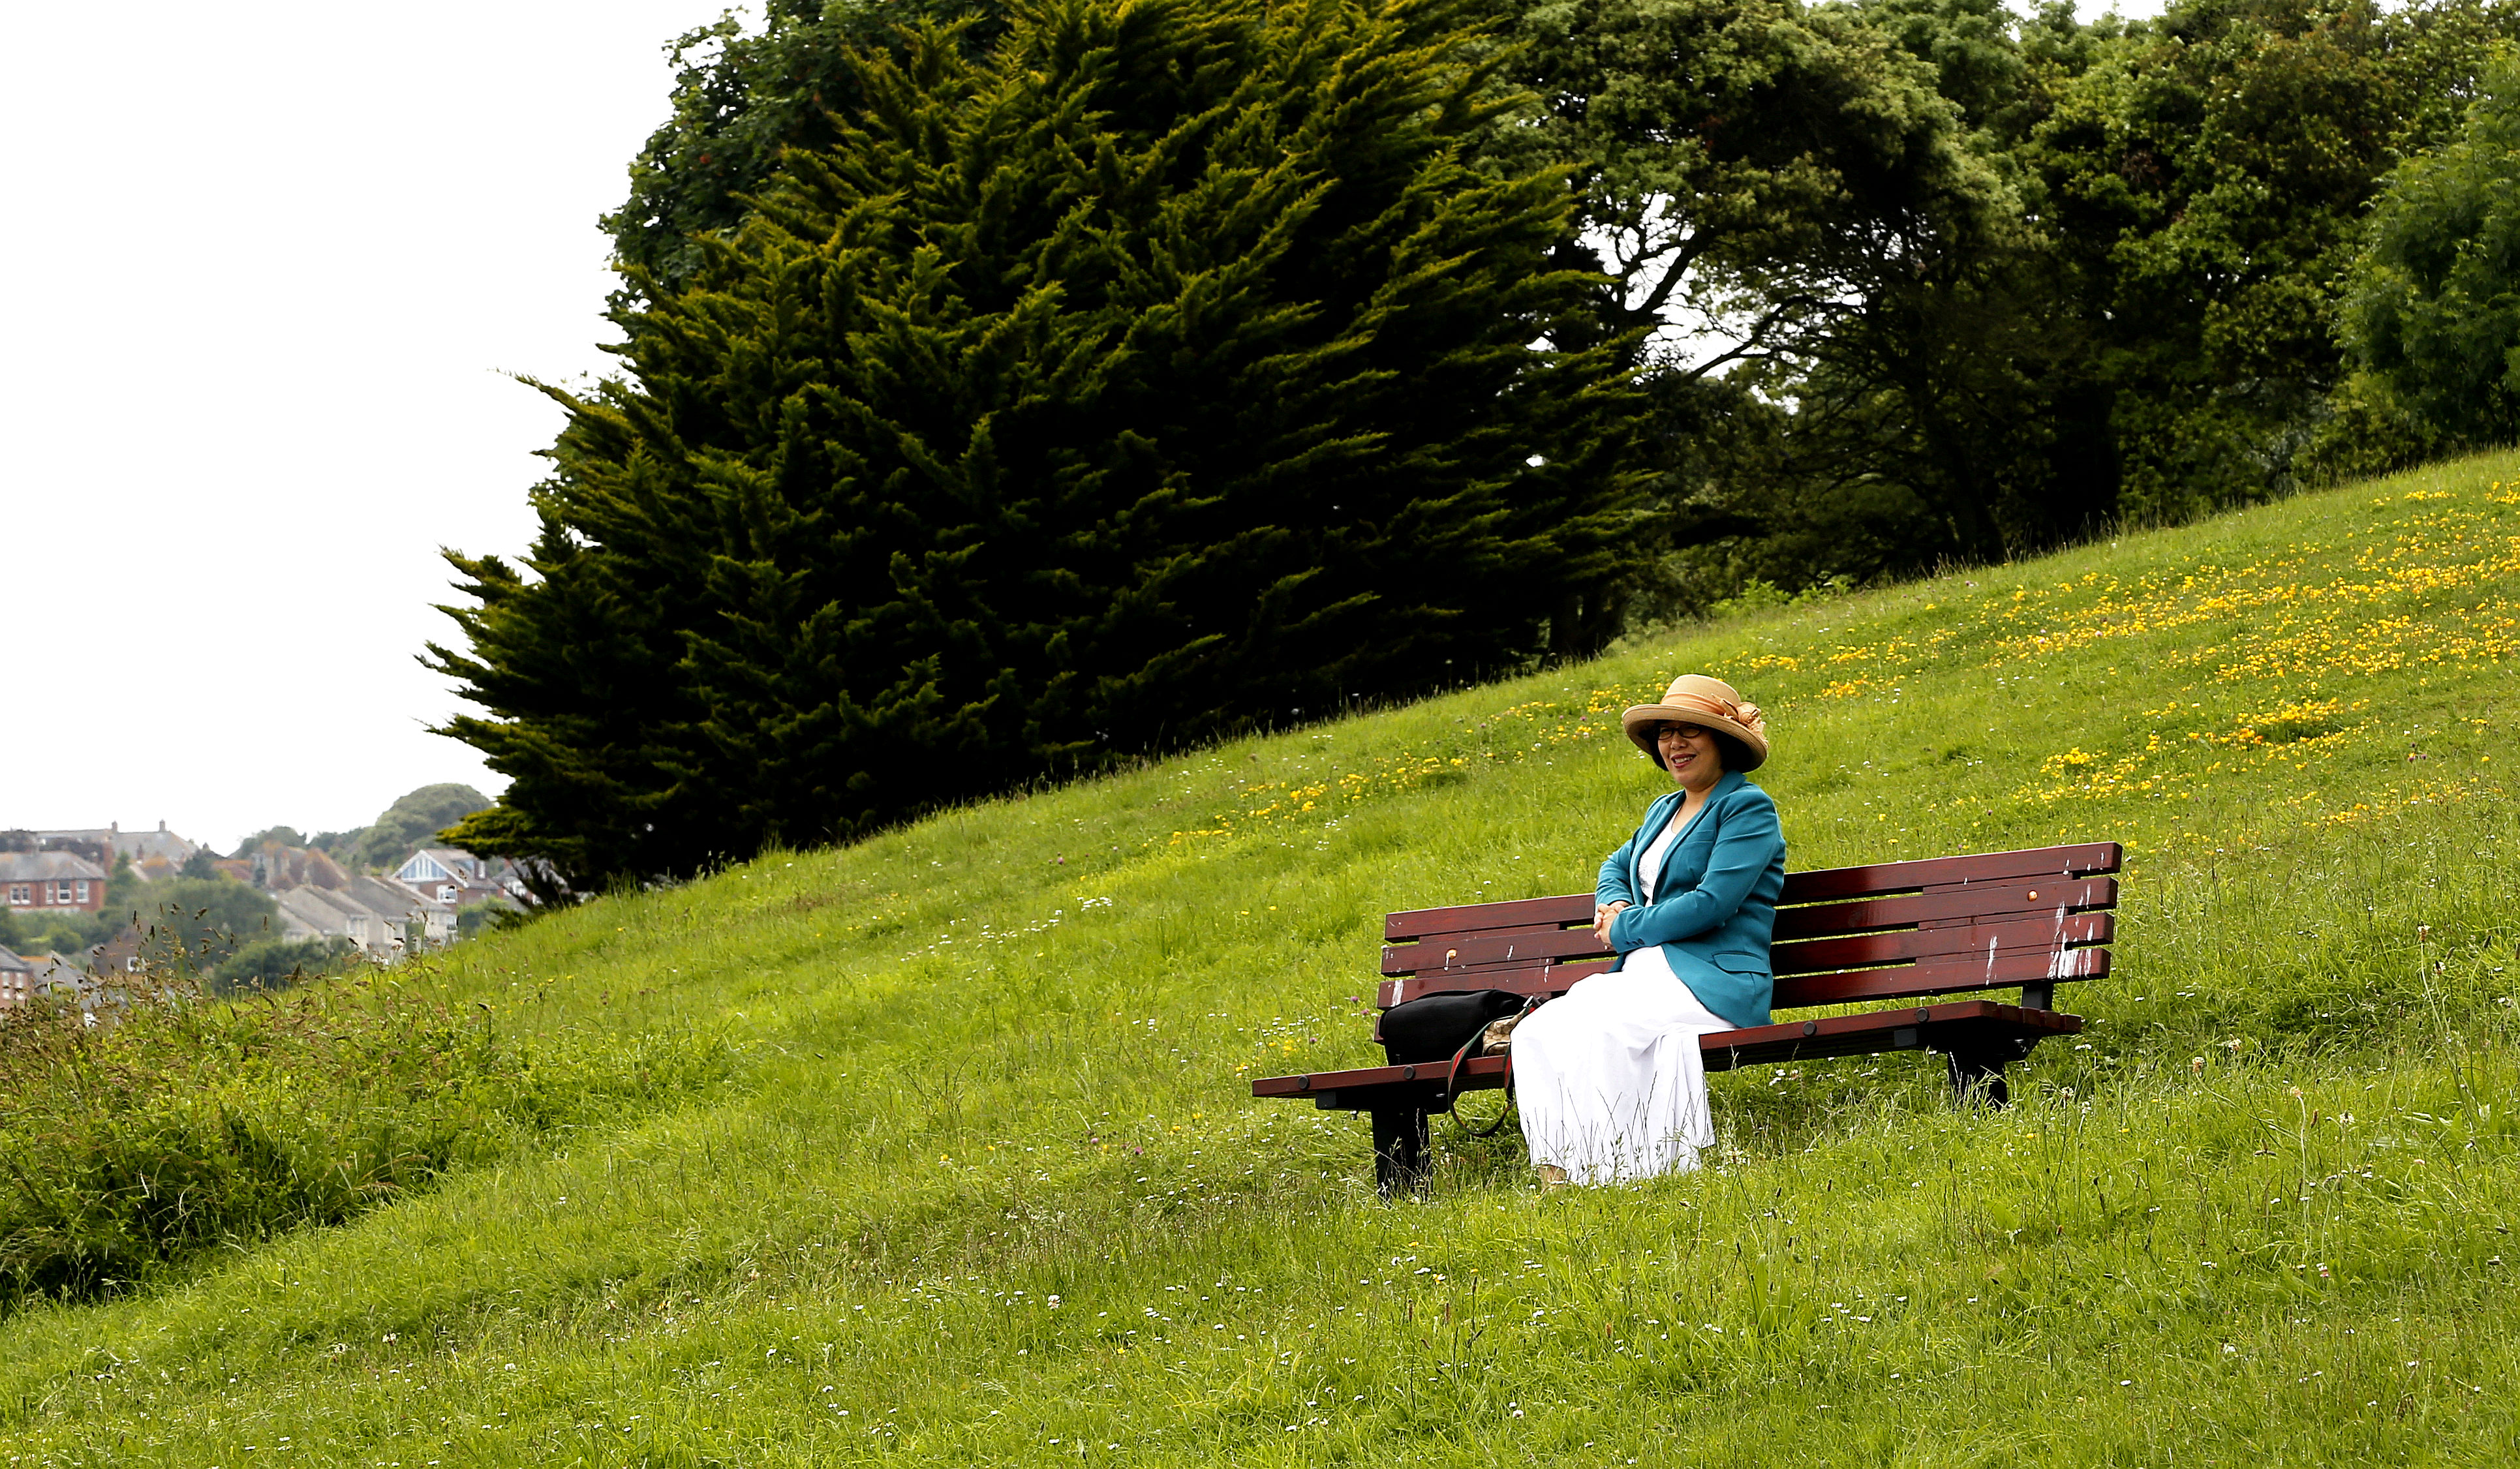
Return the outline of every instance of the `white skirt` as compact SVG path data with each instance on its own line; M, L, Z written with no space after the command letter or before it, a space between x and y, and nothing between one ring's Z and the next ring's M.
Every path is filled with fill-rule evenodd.
M1659 946L1630 953L1622 970L1586 979L1529 1015L1511 1035L1512 1069L1522 1127L1534 1164L1562 1168L1573 1181L1590 1184L1630 1181L1696 1168L1699 1151L1714 1141L1699 1036L1735 1028L1706 1008L1671 968Z

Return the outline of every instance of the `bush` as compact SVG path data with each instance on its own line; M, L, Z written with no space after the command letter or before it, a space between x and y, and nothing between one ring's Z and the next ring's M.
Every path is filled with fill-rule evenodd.
M717 1081L729 1072L726 1046L688 1033L599 1043L574 1035L530 1039L503 1033L486 1007L460 1013L403 984L363 978L233 1004L209 999L154 970L134 990L151 998L115 1011L119 1023L93 1027L73 1007L36 1007L0 1018L0 1312L35 1297L91 1300L167 1276L214 1246L249 1244L303 1225L338 1224L467 1166L498 1158L562 1129L615 1119Z

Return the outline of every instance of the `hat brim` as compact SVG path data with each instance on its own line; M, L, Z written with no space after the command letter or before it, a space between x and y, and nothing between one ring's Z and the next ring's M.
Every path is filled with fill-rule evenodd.
M1737 767L1728 766L1728 770L1750 771L1763 765L1770 754L1768 739L1734 720L1705 708L1661 703L1628 707L1621 716L1623 727L1631 739L1659 769L1663 762L1652 732L1659 725L1669 723L1693 725L1729 735L1746 751L1747 761Z

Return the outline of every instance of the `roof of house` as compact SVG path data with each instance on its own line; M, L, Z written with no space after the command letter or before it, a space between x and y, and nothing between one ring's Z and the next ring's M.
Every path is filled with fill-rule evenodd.
M142 829L124 830L117 824L105 828L70 829L37 832L38 839L74 839L106 846L110 850L129 853L136 860L153 856L166 858L179 864L198 850L198 844L166 829L161 821L155 831Z
M120 834L117 827L103 828L84 828L46 830L32 833L39 841L73 840L111 848Z
M26 960L9 950L4 946L0 946L0 972L32 972L33 966Z
M90 947L87 954L92 962L120 964L139 956L144 943L144 937L137 923L126 923L121 929L101 943Z
M323 934L346 935L351 918L376 918L368 909L343 893L308 886L281 890L273 895L282 910Z
M514 867L513 860L504 857L484 859L460 848L439 846L417 849L396 875L414 868L425 858L440 869L459 878L482 882L491 881L499 873Z
M67 987L76 990L89 978L86 970L74 959L55 951L39 960L32 962L39 981L49 987Z
M108 874L93 863L68 852L38 852L34 853L0 853L0 881L19 882L84 878L94 880L105 879Z
M427 911L445 912L450 906L400 881L364 874L354 874L349 883L350 890L360 902L373 911L401 917L414 915Z
M394 877L406 881L463 880L466 868L458 865L466 856L451 849L426 848L412 854L395 871Z

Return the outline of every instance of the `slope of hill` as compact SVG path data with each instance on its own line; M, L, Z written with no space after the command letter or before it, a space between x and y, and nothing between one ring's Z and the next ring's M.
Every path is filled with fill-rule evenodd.
M2511 1046L2520 832L2505 792L2520 551L2520 460L2503 455L2062 555L1650 641L1588 665L1202 753L1103 781L952 813L850 850L779 855L688 888L606 901L453 954L425 980L510 1026L596 1037L720 1027L743 1051L735 1089L454 1180L343 1227L300 1232L136 1300L29 1310L0 1324L0 1431L13 1464L835 1464L873 1461L2212 1463L2489 1460L2513 1443L2520 1069ZM1720 1164L1638 1188L1537 1193L1506 1137L1454 1140L1423 1203L1376 1203L1360 1121L1247 1098L1251 1072L1363 1061L1379 916L1386 909L1582 890L1660 779L1617 736L1614 712L1684 669L1723 674L1770 709L1778 754L1760 778L1783 809L1793 867L2116 836L2132 849L2116 977L2073 993L2092 1031L2018 1071L2009 1113L1955 1114L1933 1061L1912 1055L1719 1077Z

